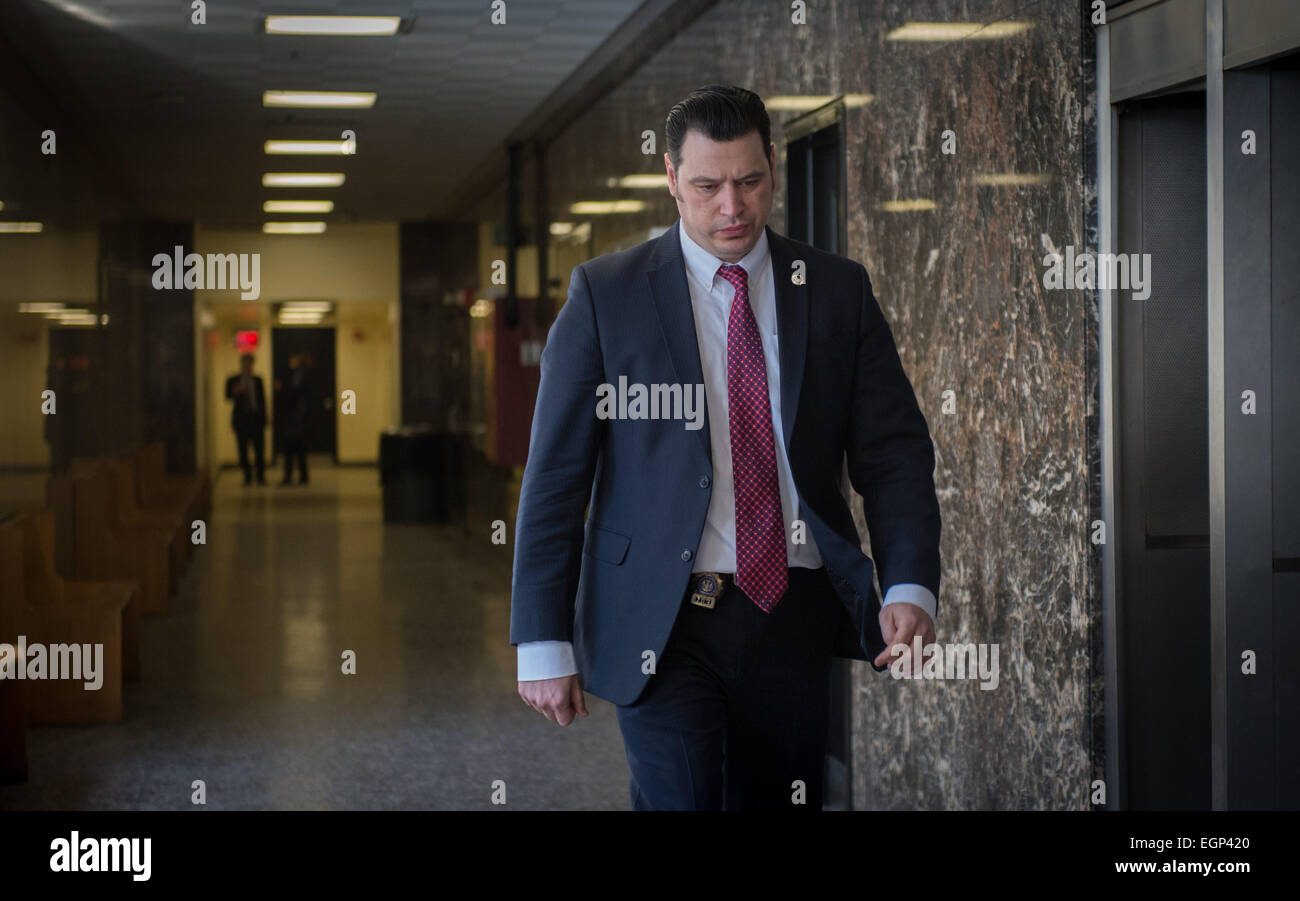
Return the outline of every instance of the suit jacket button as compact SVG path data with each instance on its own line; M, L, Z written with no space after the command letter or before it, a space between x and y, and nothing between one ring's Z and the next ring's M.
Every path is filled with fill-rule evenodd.
M702 476L699 481L699 486L702 488L709 488L710 480L708 476Z
M682 561L689 561L692 557L692 551L689 549L683 549L681 553L681 557Z

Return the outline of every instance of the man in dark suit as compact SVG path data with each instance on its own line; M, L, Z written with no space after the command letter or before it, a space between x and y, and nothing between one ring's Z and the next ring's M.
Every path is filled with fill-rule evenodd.
M252 476L248 455L248 447L251 442L255 458L257 484L264 484L264 435L266 416L263 382L260 377L253 375L254 355L245 353L241 357L241 373L227 378L225 393L226 398L233 401L231 425L236 434L240 464L243 471L245 485L251 484Z
M867 660L883 672L897 645L934 642L939 582L940 511L933 485L933 443L863 265L778 235L766 226L775 188L775 158L767 112L758 96L739 88L709 85L688 96L668 114L665 165L680 219L655 240L578 265L567 298L548 336L517 520L510 641L518 647L520 694L530 706L564 726L586 711L582 689L615 703L631 772L631 801L637 809L819 809L821 802L832 656ZM852 484L861 496L875 560L866 557L840 482L844 461ZM692 423L688 400L702 394L708 415Z
M284 474L280 485L289 485L292 481L292 471L296 460L299 474L299 484L307 484L308 472L305 450L309 416L312 409L312 402L306 354L294 354L289 358L290 374L282 389L282 437L284 445Z

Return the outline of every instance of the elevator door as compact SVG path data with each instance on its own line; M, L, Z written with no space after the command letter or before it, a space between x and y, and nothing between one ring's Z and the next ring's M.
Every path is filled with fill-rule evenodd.
M1294 273L1300 238L1300 57L1299 53L1258 66L1224 73L1224 174L1225 518L1224 717L1221 727L1225 785L1221 804L1230 809L1300 809L1300 665L1294 653L1300 642L1300 469L1296 462L1300 431L1300 293Z
M1275 747L1272 808L1300 810L1300 663L1294 654L1300 645L1300 463L1300 333L1300 286L1295 273L1295 262L1300 242L1300 53L1272 65L1270 76L1271 153L1270 230L1271 435L1272 479L1272 559L1274 656L1278 663L1274 678L1272 711Z
M1207 372L1205 95L1193 92L1128 103L1119 109L1118 154L1118 253L1150 255L1146 290L1118 290L1116 300L1118 327L1117 511L1119 532L1117 615L1120 715L1120 761L1128 809L1206 809L1211 801L1209 534Z

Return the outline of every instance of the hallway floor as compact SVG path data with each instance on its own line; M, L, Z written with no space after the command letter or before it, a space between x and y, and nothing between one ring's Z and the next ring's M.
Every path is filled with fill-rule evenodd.
M214 487L214 509L205 546L197 548L168 612L142 622L142 681L125 686L123 723L89 727L33 727L28 730L29 782L0 788L0 809L191 809L192 782L204 780L210 809L490 809L494 780L506 782L506 809L628 809L628 771L613 706L588 694L589 716L563 729L529 709L516 693L514 650L508 643L511 546L490 543L490 524L498 515L480 511L481 527L472 538L460 527L383 523L377 469L323 465L312 459L311 485L279 487L279 471L267 470L267 486L244 487L238 471L222 471ZM356 652L356 675L341 674L341 654Z

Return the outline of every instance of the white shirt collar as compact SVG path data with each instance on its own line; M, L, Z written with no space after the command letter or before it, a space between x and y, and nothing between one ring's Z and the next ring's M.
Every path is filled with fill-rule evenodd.
M689 237L679 219L679 232L684 259L688 273L698 282L711 290L719 268L725 262L704 249ZM757 242L748 254L737 263L746 270L748 282L752 284L760 266L767 261L769 250L765 226Z

